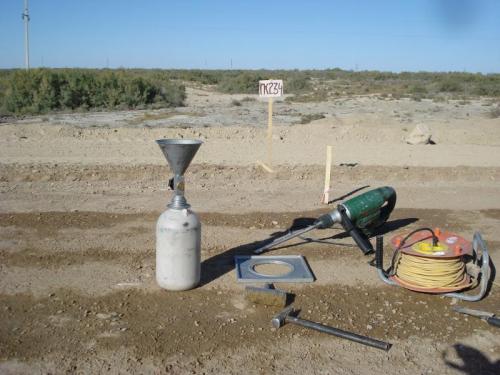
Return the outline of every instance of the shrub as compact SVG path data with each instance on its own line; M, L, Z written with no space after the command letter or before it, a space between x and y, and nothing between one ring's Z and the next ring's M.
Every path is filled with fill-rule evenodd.
M164 76L157 76L155 80L149 77L143 77L129 70L109 71L75 69L34 69L29 71L19 70L14 71L2 77L2 90L0 106L1 110L7 114L35 114L58 110L136 108L154 104L164 107L181 106L185 98L185 86L173 83Z
M258 86L259 80L266 79L259 74L255 72L247 71L249 72L238 72L226 75L218 85L218 90L222 92L231 94L242 93L254 94L258 92Z
M251 97L247 96L243 98L239 101L242 102L252 102L256 101L256 98L255 97Z
M310 114L302 115L299 123L302 124L307 124L313 121L325 118L324 114L322 113L317 113L313 114Z
M409 87L409 92L412 94L417 94L415 95L423 94L427 94L428 92L427 88L424 86L419 84L415 84Z
M0 70L0 114L32 114L63 110L112 109L121 108L157 108L183 105L185 98L185 87L180 83L210 85L220 92L235 93L258 94L258 80L273 78L284 80L284 93L296 95L287 97L286 101L301 102L325 101L333 97L341 97L370 94L389 95L393 98L409 97L418 100L422 98L430 98L436 101L464 97L483 96L500 98L500 74L409 72L348 71L336 68L325 70L172 70L148 69L34 69L28 72L17 70Z
M284 84L285 92L290 93L298 93L310 90L311 88L310 79L308 76L301 74L302 75L293 76L286 80L285 80Z
M449 92L453 93L454 92L458 92L462 90L462 85L458 82L454 80L449 79L445 79L447 80L442 81L439 86L439 91L442 92Z

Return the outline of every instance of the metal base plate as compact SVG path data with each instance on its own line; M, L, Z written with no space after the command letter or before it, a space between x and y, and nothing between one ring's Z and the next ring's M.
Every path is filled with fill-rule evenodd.
M239 282L245 283L266 282L303 282L305 283L314 282L314 277L303 256L297 255L285 255L283 256L235 256L235 265L237 280ZM260 273L254 270L256 266L266 264L284 265L290 268L290 272L280 275L269 275Z

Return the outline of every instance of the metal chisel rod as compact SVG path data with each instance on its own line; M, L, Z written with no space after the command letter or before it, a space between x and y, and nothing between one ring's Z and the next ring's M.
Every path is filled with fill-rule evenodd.
M259 254L263 252L268 249L287 241L300 235L308 232L318 227L318 226L319 225L315 224L305 228L294 231L287 234L259 248L254 251L255 254Z

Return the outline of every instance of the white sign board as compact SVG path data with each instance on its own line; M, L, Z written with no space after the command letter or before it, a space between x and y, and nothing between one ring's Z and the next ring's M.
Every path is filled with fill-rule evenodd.
M281 80L263 80L259 81L259 97L266 98L281 97L283 94L283 81Z

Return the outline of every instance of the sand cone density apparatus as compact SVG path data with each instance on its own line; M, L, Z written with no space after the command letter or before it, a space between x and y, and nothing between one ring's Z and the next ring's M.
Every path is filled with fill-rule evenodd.
M172 139L162 139L156 141L164 154L174 175L173 180L173 186L174 194L171 201L167 206L167 210L162 213L157 221L156 232L156 279L159 286L165 289L178 291L191 289L197 286L200 280L200 262L201 224L197 216L191 209L184 195L184 174L202 143L198 140Z

